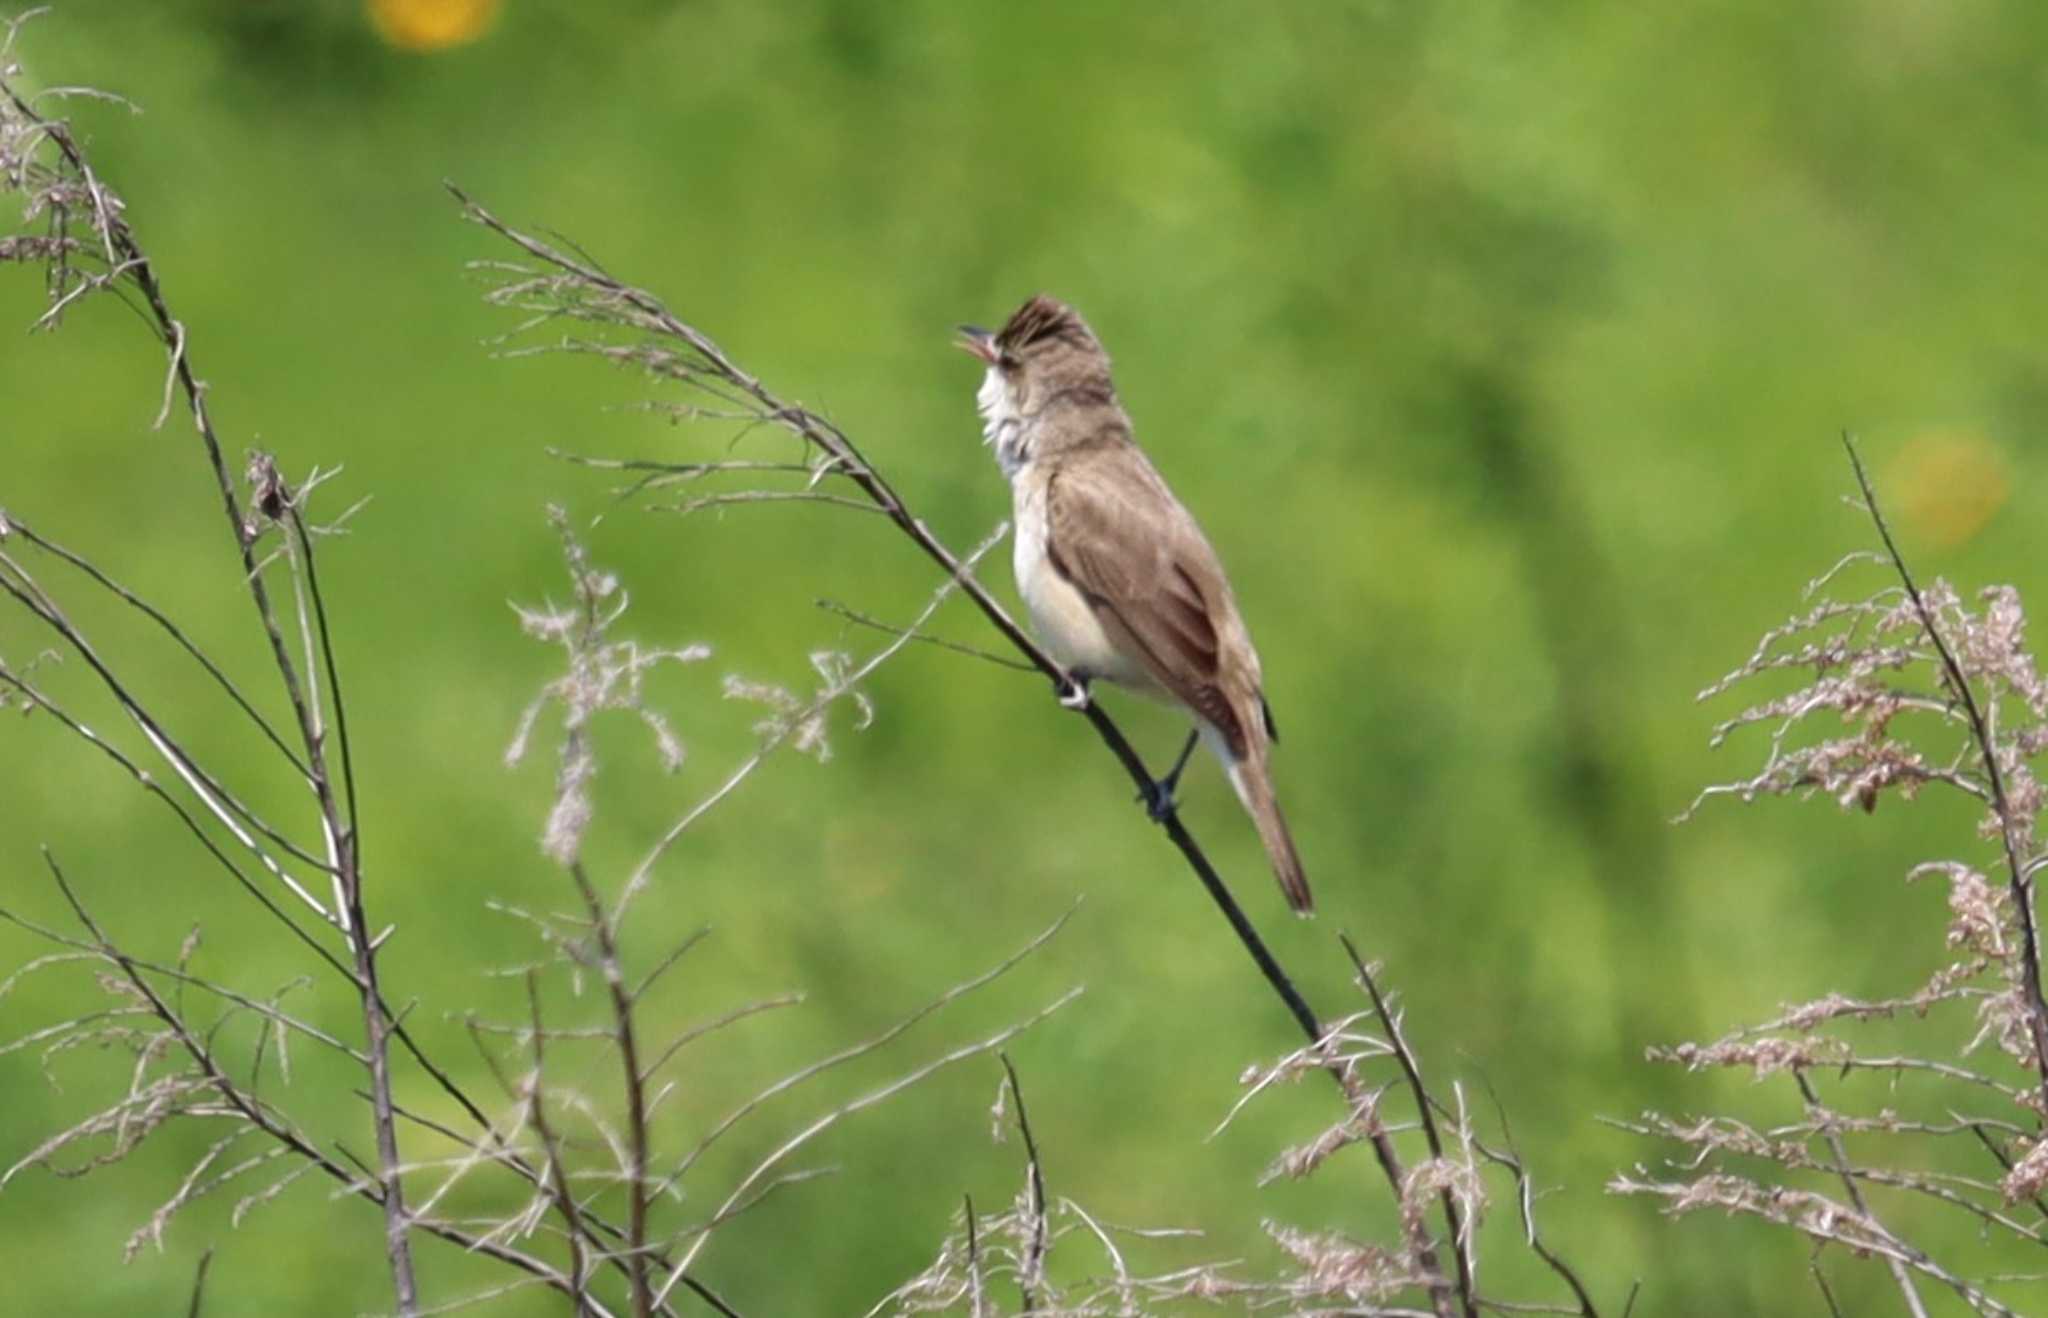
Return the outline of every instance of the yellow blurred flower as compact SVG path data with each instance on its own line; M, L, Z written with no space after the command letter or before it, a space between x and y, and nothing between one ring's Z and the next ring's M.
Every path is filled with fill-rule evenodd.
M371 21L385 41L400 49L419 52L436 51L467 43L483 36L495 19L502 0L367 0Z
M1889 464L1886 481L1879 488L1880 498L1888 501L1915 538L1931 548L1944 549L1958 547L1979 533L2008 499L2010 488L2009 464L1998 448L1978 432L1962 430L1931 430L1910 439Z

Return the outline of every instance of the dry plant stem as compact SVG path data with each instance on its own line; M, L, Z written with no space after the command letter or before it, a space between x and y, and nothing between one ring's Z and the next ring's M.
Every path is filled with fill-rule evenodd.
M1841 1311L1817 1259L1809 1262L1810 1272L1823 1298L1831 1318L1842 1318Z
M1357 1074L1354 1059L1337 1054L1339 1037L1356 1016L1335 1022L1324 1037L1292 1056L1308 1059L1335 1079L1343 1092L1350 1120L1360 1125L1398 1208L1405 1205L1405 1189L1408 1173L1394 1140L1395 1132L1378 1113L1378 1101L1384 1090L1369 1091ZM1470 1314L1470 1305L1445 1275L1435 1245L1420 1215L1401 1211L1400 1216L1407 1247L1430 1295L1431 1311L1437 1318L1456 1318L1461 1306Z
M536 1167L507 1144L494 1127L474 1139L431 1117L399 1106L395 1110L398 1117L463 1147L476 1158L491 1161L527 1181L538 1190L547 1191L549 1172ZM604 1219L585 1205L578 1211L588 1245L600 1251L605 1262L624 1273L625 1261L617 1252L606 1249L599 1235L620 1242L626 1237L624 1229ZM728 1318L741 1318L725 1300L694 1277L685 1275L680 1283L718 1313ZM657 1247L647 1251L653 1262L665 1268L670 1266L666 1253ZM674 1312L664 1304L657 1312L667 1314ZM367 1102L368 1093L358 1093Z
M1033 1218L1031 1238L1018 1278L1022 1308L1027 1313L1037 1309L1036 1288L1046 1254L1048 1225L1046 1194L1038 1148L1030 1126L1015 1067L1005 1051L999 1055L1015 1105L1017 1123L1026 1151L1028 1181Z
M354 973L362 1007L370 1065L382 1205L386 1221L386 1251L399 1313L409 1317L419 1308L393 1115L387 1037L389 1024L378 987L375 950L363 908L352 767L348 759L345 723L329 636L313 573L310 537L287 495L283 501L300 544L299 562L320 615L319 632L336 722L342 734L342 766L349 809L345 818L334 791L326 761L326 736L316 695L310 695L286 643L255 552L261 526L244 512L206 405L205 388L193 369L184 325L171 314L153 268L124 219L104 202L95 174L63 126L44 119L7 84L0 87L20 113L37 124L95 199L93 225L105 248L109 267L131 280L147 306L147 317L170 354L163 420L167 415L173 387L184 396L205 451L241 561L245 580L298 726L308 777L328 839L329 865L337 880L354 959Z
M1883 1229L1871 1212L1851 1169L1845 1145L1838 1130L1823 1116L1820 1120L1835 1168L1854 1208L1874 1225ZM1927 1318L1927 1312L1915 1286L1908 1266L1897 1257L1886 1255L1886 1265L1900 1291L1908 1312L1916 1318ZM1804 1070L1795 1068L1792 1074L1810 1111L1819 1112L1823 1108Z
M1892 536L1852 436L1845 432L1842 439L1863 499L1892 564L1940 658L1947 685L1963 707L1984 766L2008 872L2008 885L2022 933L2022 963L2029 1026L2043 1110L2048 1112L2048 1000L2043 997L2038 937L2030 879L2020 860L2014 837L2014 819L1988 722L1952 650L1941 633Z
M340 1039L306 1022L286 1014L272 1004L256 1000L229 988L178 969L130 955L125 957L128 963L138 969L177 982L181 988L188 985L265 1018L274 1024L347 1056L359 1064L367 1064L364 1055ZM72 937L29 920L6 908L0 906L0 918L39 939L77 951L83 959L104 960L104 954L97 943ZM27 973L40 963L31 962L0 982L0 988Z
M289 854L332 876L332 866L295 845L233 796L214 776L208 773L114 673L111 666L21 563L0 551L0 590L22 605L87 665L148 743L205 808L268 873L330 924L343 918L311 894L253 835L259 832L273 839ZM21 691L24 696L56 714L56 707L19 679L0 670L0 679ZM120 754L73 719L58 713L58 717L71 729L120 759ZM152 781L138 770L130 770L145 782Z
M351 973L336 957L334 953L311 936L248 875L243 872L215 840L207 834L189 809L138 763L92 731L23 680L0 665L0 682L33 706L51 715L71 731L112 759L146 791L173 812L202 848L253 898L285 926L318 957L345 978ZM327 914L317 901L309 898L315 909Z
M1009 957L979 975L955 985L930 1002L878 1034L810 1064L764 1088L714 1125L655 1189L653 1198L666 1195L725 1134L768 1102L829 1069L876 1051L952 1002L1000 978L1056 936L1078 908L1078 902Z
M1417 1064L1395 1017L1348 934L1340 934L1340 941L1354 967L1359 984L1366 990L1408 1083L1431 1156L1440 1160L1444 1155L1431 1101ZM1453 1194L1447 1187L1438 1191L1457 1272L1458 1299L1467 1318L1476 1318L1473 1276L1465 1225ZM1396 1183L1395 1194L1400 1195L1400 1185Z
M777 1165L842 1119L880 1103L917 1084L938 1071L963 1060L996 1050L1078 999L1083 990L1077 985L1028 1017L985 1038L955 1048L878 1087L823 1114L773 1149L734 1187L711 1219L695 1232L695 1238L655 1295L656 1304L662 1303L711 1238L714 1229L751 1204L759 1202L758 1196L749 1201L748 1195Z
M805 719L820 715L835 701L857 688L858 684L897 654L962 584L972 581L972 567L1007 534L1007 523L1003 523L965 558L957 572L935 590L921 611L903 633L850 670L832 677L811 703L782 721L782 726L765 737L755 751L732 770L719 785L692 805L658 838L629 876L620 899L619 912L648 884L656 864L693 825L746 781L778 747L795 735Z
M65 562L150 619L200 665L301 777L309 777L311 771L278 732L204 650L195 642L167 615L108 575L89 560L62 545L47 539L11 515L7 519L10 534L19 535L30 544ZM310 863L319 864L317 860L302 853L294 853Z
M1975 1311L2005 1318L2017 1318L2016 1312L1922 1251L1906 1245L1882 1229L1865 1229L1866 1223L1850 1207L1805 1192L1763 1191L1759 1186L1756 1196L1709 1201L1731 1213L1748 1213L1806 1235L1817 1244L1836 1243L1860 1258L1875 1254L1899 1262L1950 1289ZM1610 1185L1627 1193L1655 1193L1681 1205L1696 1186L1689 1183L1655 1183L1623 1175ZM1777 1201L1781 1193L1820 1207L1815 1211L1801 1214Z
M195 1271L191 1294L187 1309L187 1318L200 1318L206 1281L215 1251L210 1246L202 1254Z
M2019 1135L2025 1133L2004 1123L1990 1123L1983 1121L1971 1121L1966 1124L1994 1161L1998 1163L2002 1171L2010 1173L2014 1164L1992 1137L1987 1129L1987 1125L1996 1125L2013 1135ZM2044 1218L2048 1218L2048 1201L2039 1196L2029 1196L2028 1200Z
M411 1315L417 1308L417 1293L410 1252L409 1223L403 1200L400 1154L395 1129L388 1038L392 1022L387 1018L378 982L376 953L361 899L361 880L355 857L355 836L352 830L341 839L341 871L366 1033L366 1050L369 1057L375 1131L386 1221L386 1243L400 1315Z
M813 602L819 608L837 615L855 624L896 636L902 636L1017 671L1031 672L1035 670L1032 665L971 646L921 632L902 628L875 618L833 600L820 599Z
M530 971L526 977L534 1070L528 1088L528 1114L545 1152L548 1187L564 1221L571 1264L569 1273L575 1312L581 1318L591 1312L587 1287L588 1268L584 1239L584 1229L561 1155L560 1141L549 1123L545 1108L545 1031L543 1023L536 975ZM633 1270L636 1279L642 1274L637 1267Z
M1030 637L975 578L965 574L961 560L941 542L835 424L799 405L785 402L737 364L711 339L679 319L650 294L617 280L597 266L505 224L452 183L447 186L468 217L546 265L630 309L646 329L685 343L704 363L692 382L739 404L756 418L781 426L824 454L834 465L835 473L847 479L927 556L953 577L993 626L1060 691L1072 685L1063 668ZM1317 1017L1268 949L1175 811L1168 811L1160 821L1269 983L1312 1044L1323 1034ZM1139 789L1147 794L1156 784L1139 755L1098 702L1090 701L1081 711Z
M1524 1228L1524 1238L1531 1250L1569 1286L1579 1304L1577 1312L1583 1318L1598 1318L1598 1312L1590 1295L1574 1270L1543 1242L1537 1230L1534 1212L1534 1192L1526 1169L1517 1150L1504 1106L1489 1084L1487 1093L1494 1104L1506 1150L1496 1150L1475 1139L1474 1144L1484 1158L1509 1170L1516 1184L1518 1209Z
M983 1318L984 1308L978 1233L975 1213L971 1195L963 1195L964 1220L967 1240L967 1259L970 1287L970 1318Z
M630 993L624 979L613 920L579 860L568 868L588 912L613 1015L612 1026L624 1075L624 1093L628 1117L626 1178L628 1195L627 1259L635 1318L647 1318L653 1308L647 1265L648 1172L649 1145L645 1091Z
M668 376L712 395L733 418L782 427L824 456L824 463L802 469L844 480L945 571L1019 654L1060 689L1070 686L1067 676L971 574L971 565L941 543L837 425L772 393L701 332L679 320L654 296L615 279L581 254L510 228L451 185L467 216L534 258L542 268L484 265L505 273L508 281L492 299L536 312L526 329L556 318L617 325L685 346L679 353L648 343L615 348L570 338L556 345ZM1170 812L1160 822L1314 1050L1326 1048L1322 1024L1273 956L1178 815ZM1426 1227L1413 1221L1407 1225L1411 1255L1428 1276L1432 1310L1442 1318L1477 1312L1468 1260L1460 1251L1457 1282L1446 1279ZM1082 713L1137 786L1149 790L1155 781L1140 757L1100 705L1090 702ZM1405 1176L1390 1130L1375 1120L1369 1137L1398 1199ZM1338 1082L1355 1112L1368 1110L1370 1096L1344 1063L1331 1057L1321 1063ZM901 638L923 639L916 623L906 629L886 628ZM687 479L708 469L697 463L675 475ZM1463 1226L1452 1204L1454 1243ZM703 1242L702 1236L682 1260L686 1266ZM654 472L655 464L630 464L633 470Z
M142 973L139 964L120 950L84 905L48 849L43 850L46 864L66 901L92 940L99 955L117 968L148 1010L165 1025L226 1105L236 1115L337 1182L343 1191L378 1203L383 1193L377 1176L360 1176L330 1157L237 1084L218 1064L204 1038L196 1035ZM537 1257L438 1220L416 1219L412 1226L465 1249L518 1268L565 1295L573 1292L567 1277Z
M302 686L261 573L279 554L254 558L261 525L246 519L188 353L185 327L172 317L149 264L62 125L36 118L42 134L82 179L93 201L92 227L105 248L109 271L88 285L111 292L153 326L170 353L160 426L181 387L204 445L242 557L243 569L306 747L305 757L294 751L205 652L173 620L85 559L8 517L5 529L68 564L150 619L196 660L314 791L329 852L324 860L297 846L221 789L124 689L23 572L27 590L12 593L89 659L118 700L216 818L259 860L328 920L350 934L353 969L320 944L243 872L184 805L142 767L2 668L0 680L109 756L165 805L234 879L327 965L353 982L362 999L369 1051L343 1048L371 1073L370 1102L378 1128L380 1192L368 1196L386 1209L388 1252L403 1310L413 1289L404 1214L387 1053L394 1036L491 1141L496 1133L488 1117L418 1045L381 997L361 891L354 776L339 674L313 556L313 530L266 458L252 474L258 508L284 529L308 679ZM238 818L266 836L293 858L336 879L337 899L333 912L301 890L244 830ZM340 1043L270 1008L177 972L127 957L124 968L172 975L181 985L190 981L333 1047ZM324 666L338 744L345 813L328 779L325 727L317 677ZM542 1283L563 1286L530 1256L492 1246L482 1251L534 1274ZM538 1186L543 1178L511 1149L492 1149L492 1159ZM413 1224L474 1251L478 1242L441 1222ZM680 1282L722 1314L733 1310L687 1275ZM146 309L113 281L126 277L145 295ZM0 82L0 93L25 114L34 115L11 87ZM319 1159L328 1174L352 1180L346 1168ZM586 1213L601 1231L614 1229Z

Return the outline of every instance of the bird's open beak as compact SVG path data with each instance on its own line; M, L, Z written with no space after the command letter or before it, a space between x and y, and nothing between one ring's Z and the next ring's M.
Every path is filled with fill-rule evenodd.
M995 336L991 331L972 325L962 325L958 327L960 337L956 341L956 346L993 366L998 361L999 352L995 344Z

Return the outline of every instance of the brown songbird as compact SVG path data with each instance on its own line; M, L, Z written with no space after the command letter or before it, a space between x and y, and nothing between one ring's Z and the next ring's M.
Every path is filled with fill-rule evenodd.
M1261 665L1216 552L1137 443L1112 383L1109 357L1082 317L1061 302L1040 294L1027 301L997 333L964 325L960 344L988 366L977 397L984 433L1013 489L1015 577L1036 631L1076 684L1062 699L1075 709L1086 706L1089 682L1102 679L1188 709L1197 725L1170 774L1151 791L1154 816L1172 809L1172 791L1198 737L1216 753L1257 829L1287 902L1300 914L1313 911L1309 885L1274 793L1269 761L1277 733L1262 691Z

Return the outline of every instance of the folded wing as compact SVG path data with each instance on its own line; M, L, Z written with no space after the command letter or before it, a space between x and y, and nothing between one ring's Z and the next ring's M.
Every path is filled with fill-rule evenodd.
M1245 754L1245 732L1237 701L1223 687L1219 623L1231 607L1219 560L1193 520L1177 502L1140 451L1126 444L1071 455L1051 479L1047 489L1048 555L1054 570L1081 592L1118 648L1138 661L1154 680L1219 730L1235 757Z

